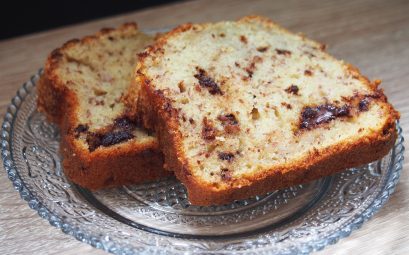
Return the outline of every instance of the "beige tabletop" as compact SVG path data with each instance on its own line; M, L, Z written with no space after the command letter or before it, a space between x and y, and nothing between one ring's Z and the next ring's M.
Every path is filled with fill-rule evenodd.
M144 29L170 27L188 21L197 22L233 19L250 14L258 14L267 16L293 31L302 32L309 37L325 43L329 45L329 51L337 57L348 61L359 67L363 73L372 79L383 79L382 85L390 101L401 113L401 124L406 138L409 130L409 1L366 0L358 1L323 0L301 1L288 0L270 1L231 0L227 1L191 1L154 8L91 22L48 31L0 42L0 117L3 118L8 103L20 85L42 66L47 55L50 51L69 39L93 33L103 27L112 27L127 21L135 21ZM106 254L104 252L82 243L56 229L30 209L13 188L5 173L4 169L0 169L0 254ZM385 206L368 222L364 226L336 244L326 248L316 254L409 254L409 160L406 160L400 181L395 192ZM407 151L404 156L409 159Z

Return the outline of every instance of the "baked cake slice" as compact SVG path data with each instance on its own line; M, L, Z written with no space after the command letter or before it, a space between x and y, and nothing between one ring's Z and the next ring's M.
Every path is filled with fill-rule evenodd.
M135 86L141 86L138 103L139 113L146 127L156 131L167 165L186 186L191 203L197 205L223 204L323 177L350 167L355 167L375 160L385 155L392 147L397 136L394 124L399 116L378 87L380 80L370 81L359 73L358 69L334 58L327 54L323 45L287 31L266 18L253 16L244 18L236 22L225 22L210 24L183 24L162 37L140 55L137 66Z
M46 61L44 73L38 86L38 110L45 113L50 121L57 123L60 127L61 133L61 145L60 149L63 156L63 165L66 176L74 182L86 188L96 189L155 180L171 174L163 169L163 157L158 147L157 139L145 130L140 128L139 123L126 117L126 110L122 98L128 88L137 59L136 55L140 52L149 44L153 42L153 37L138 31L136 24L130 23L122 26L117 29L104 29L95 35L86 37L80 40L72 40L52 52Z

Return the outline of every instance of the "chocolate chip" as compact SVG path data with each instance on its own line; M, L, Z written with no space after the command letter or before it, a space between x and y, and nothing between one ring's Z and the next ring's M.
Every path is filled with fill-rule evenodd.
M267 46L263 46L265 47L259 47L258 46L257 51L262 52L263 52L267 51L269 47Z
M99 147L102 146L106 147L114 145L128 140L134 138L134 135L128 131L116 131L112 132L109 132L101 134L102 133L89 133L87 136L86 140L88 145L91 152L95 150Z
M89 128L88 125L80 124L74 129L74 134L75 138L79 138L79 137L81 133L85 133L87 132Z
M289 56L291 55L291 51L282 49L276 49L277 54L282 55Z
M114 128L126 130L131 130L137 127L137 123L133 121L126 117L119 117L121 118L117 118L114 122Z
M115 131L117 132L108 133L103 136L101 140L101 145L106 147L112 145L120 143L124 141L126 141L133 138L134 136L134 135L127 131Z
M308 76L312 76L313 74L311 70L305 70L304 73L304 75Z
M350 107L347 105L345 105L339 108L336 108L335 112L335 116L338 117L342 117L351 115L350 114Z
M234 160L234 156L235 157L233 153L229 152L218 152L218 155L219 159L224 160L229 162L229 163Z
M350 116L350 106L346 105L339 107L329 104L320 105L315 107L309 107L311 106L304 107L301 113L301 119L299 127L302 129L311 129L324 123L327 123L336 118L342 117L346 117Z
M93 133L89 133L86 138L86 141L88 145L89 149L90 152L94 151L94 150L100 146L101 146L101 135L99 134Z
M223 95L223 93L220 88L218 84L210 77L208 75L206 71L205 70L198 67L195 69L199 72L193 76L197 79L198 79L200 86L207 88L210 94L214 95L216 94Z
M299 90L298 86L294 85L289 86L287 89L284 90L288 93L292 93L290 94L298 95Z
M113 124L101 130L93 132L89 132L87 127L87 132L86 141L91 152L101 146L107 147L116 144L121 143L135 137L132 133L134 129L138 127L137 121L133 121L126 117L119 117L115 119ZM83 129L83 127L80 128Z
M73 130L77 133L81 133L85 132L89 129L88 125L80 124Z
M365 98L361 100L358 105L359 109L359 111L368 111L369 107L368 109L369 102L367 98Z

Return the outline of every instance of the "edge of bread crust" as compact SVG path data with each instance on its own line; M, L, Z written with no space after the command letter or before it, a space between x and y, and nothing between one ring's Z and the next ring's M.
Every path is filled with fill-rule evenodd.
M373 161L387 154L393 146L397 137L396 126L396 121L399 117L399 113L387 102L382 90L377 90L381 95L380 101L388 108L390 113L381 129L362 139L339 144L325 150L317 151L305 157L279 168L269 169L254 175L246 176L239 180L235 180L234 184L226 185L222 187L216 187L208 183L203 182L193 177L187 160L184 156L182 144L182 135L178 128L176 110L171 108L171 103L159 92L152 88L150 79L144 75L144 71L147 67L143 65L143 59L150 54L162 51L162 47L171 36L202 25L185 24L176 28L161 38L144 52L139 55L140 60L136 69L135 82L141 85L137 107L138 113L146 128L155 130L165 158L165 166L174 171L178 179L182 181L187 188L190 202L195 205L212 205L223 204L257 195L263 194L273 190L308 182L326 176L334 174L347 168L365 164ZM273 27L287 31L266 18L255 16L248 16L239 20L239 22L255 21ZM363 83L375 90L380 82L371 83L369 79L360 74L358 69L347 64L348 69L359 77Z
M171 175L171 172L163 170L163 157L156 143L148 144L139 144L135 141L116 145L96 150L90 153L86 148L76 144L76 139L70 134L62 136L60 151L64 159L63 162L64 172L69 179L83 187L93 190L118 186L118 185L135 184L156 180Z
M76 113L79 106L76 94L67 87L59 78L55 71L62 59L64 50L74 46L79 43L86 43L96 40L103 35L109 34L115 32L137 29L136 23L127 23L116 29L106 28L91 36L87 36L80 40L74 39L67 42L61 47L54 50L49 56L46 62L44 72L38 84L37 89L38 95L37 104L38 110L46 115L47 120L57 124L60 128L61 137L60 150L63 157L63 165L66 176L75 183L92 190L127 184L133 184L156 180L170 175L172 173L163 169L163 156L156 141L141 143L130 141L108 147L99 148L92 152L80 145L72 133L77 119Z

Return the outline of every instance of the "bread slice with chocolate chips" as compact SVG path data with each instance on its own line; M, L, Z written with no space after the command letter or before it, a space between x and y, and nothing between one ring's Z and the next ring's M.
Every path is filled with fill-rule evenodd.
M188 24L182 25L160 38L154 45L141 54L136 70L136 84L142 84L137 107L145 126L156 131L167 165L186 186L191 203L197 205L223 204L309 181L373 161L385 155L392 147L397 136L394 124L399 116L378 87L379 81L370 81L359 73L357 69L330 56L325 50L325 46L299 35L293 34L265 18L252 16L233 22L223 22L211 24Z
M72 40L52 52L46 61L44 73L38 86L38 110L45 113L50 121L57 123L60 127L61 133L61 145L60 149L63 157L63 165L66 176L74 182L86 188L95 189L111 187L125 184L138 183L155 180L171 173L162 169L163 158L158 146L157 139L141 127L137 121L132 121L125 116L126 109L122 99L128 88L136 62L136 54L141 51L149 44L153 42L153 37L138 31L136 24L130 23L122 26L117 29L104 29L92 36L88 36L80 40Z

